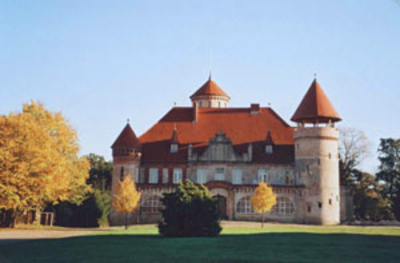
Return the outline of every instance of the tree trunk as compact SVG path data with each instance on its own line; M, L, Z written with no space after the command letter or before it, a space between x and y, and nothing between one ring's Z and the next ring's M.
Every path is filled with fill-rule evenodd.
M264 213L262 213L262 221L261 228L263 228L264 224Z
M41 212L42 210L40 206L37 206L35 210L35 216L34 216L32 224L35 225L40 225L41 223Z
M9 224L10 228L15 228L16 224L17 214L17 212L13 210L9 210L9 218L10 222Z
M124 217L125 221L124 219L125 223L125 230L127 230L127 214L125 211L125 219Z

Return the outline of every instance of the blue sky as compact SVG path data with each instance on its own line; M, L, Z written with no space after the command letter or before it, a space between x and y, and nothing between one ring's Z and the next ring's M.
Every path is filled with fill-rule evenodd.
M373 156L364 162L363 168L373 173L376 168L376 152L380 137L400 137L400 1L391 0L279 1L117 1L38 1L1 0L0 8L0 114L21 110L21 104L35 98L52 111L61 111L78 132L83 154L93 152L111 158L110 146L129 118L138 136L146 131L176 103L180 106L190 106L189 96L206 81L211 64L214 79L231 97L231 107L248 106L255 101L266 107L268 103L288 122L313 79L314 72L318 74L318 79L343 119L342 124L363 130L372 142Z

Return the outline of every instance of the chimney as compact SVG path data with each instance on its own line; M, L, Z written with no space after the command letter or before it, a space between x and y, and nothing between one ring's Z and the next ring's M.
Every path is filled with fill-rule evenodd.
M260 112L260 104L251 104L250 109L250 113L253 114L259 114Z
M193 105L193 123L197 123L198 119L198 104L196 101Z

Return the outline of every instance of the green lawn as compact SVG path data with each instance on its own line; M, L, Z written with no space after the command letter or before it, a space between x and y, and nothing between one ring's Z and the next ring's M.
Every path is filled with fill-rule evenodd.
M102 232L94 235L54 240L44 240L0 245L0 260L12 262L153 262L263 262L267 261L280 262L400 262L400 227L356 227L336 226L332 227L310 226L296 226L274 225L263 229L251 227L243 228L225 228L220 236L213 238L163 238L157 235L157 228L144 228Z

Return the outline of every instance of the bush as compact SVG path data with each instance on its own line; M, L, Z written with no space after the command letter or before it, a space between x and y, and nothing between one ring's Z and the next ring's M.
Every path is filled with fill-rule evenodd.
M111 211L111 192L105 189L95 189L94 194L94 195L96 202L97 208L100 210L101 214L100 218L97 220L100 227L105 227L109 226L109 220L108 222L109 215Z
M75 204L68 202L62 202L54 207L55 213L55 225L67 227L98 227L99 225L98 220L101 216L101 212L97 205L95 197L93 195L88 198L79 206Z
M161 201L165 208L161 211L163 218L163 222L160 222L158 226L160 234L167 237L209 237L218 235L222 229L219 224L219 217L216 202L211 197L207 188L202 185L199 187L194 184L189 180L184 183L180 183L176 191L172 193L165 193Z

